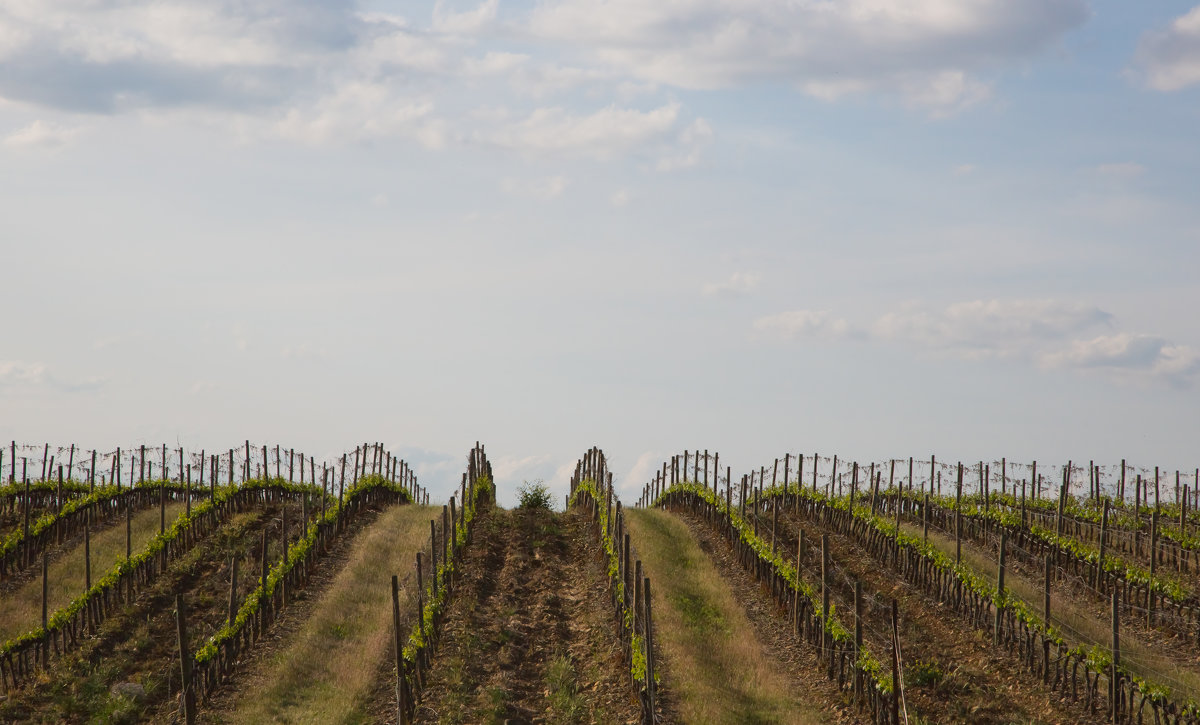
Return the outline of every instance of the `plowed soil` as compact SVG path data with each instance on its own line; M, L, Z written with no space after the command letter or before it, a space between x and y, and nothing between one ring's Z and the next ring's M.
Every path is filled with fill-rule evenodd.
M853 582L861 582L864 641L880 661L891 661L891 599L898 600L901 655L904 667L905 705L910 715L934 722L965 722L1000 725L1006 723L1091 723L1082 707L1063 701L1003 650L992 646L990 637L971 628L968 622L904 580L852 540L807 520L799 520L791 513L781 513L777 527L778 545L786 558L795 561L799 528L805 529L807 552L801 567L807 580L820 583L820 534L829 533L832 600L848 628L853 628ZM765 514L760 520L760 533L766 541L771 540L771 517Z
M465 551L464 566L445 619L428 684L417 709L418 723L637 723L638 708L627 667L622 660L615 618L609 604L606 575L588 521L575 513L555 513L543 509L507 511L493 508L480 519L471 544Z

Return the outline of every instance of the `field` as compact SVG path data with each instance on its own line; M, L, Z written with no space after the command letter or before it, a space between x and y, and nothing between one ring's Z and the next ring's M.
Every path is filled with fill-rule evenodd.
M469 450L459 490L443 505L433 505L406 463L370 443L322 465L295 452L247 445L212 457L157 449L158 479L141 448L117 486L119 453L89 458L86 470L42 481L13 480L0 494L0 602L1 720L8 722L401 723L985 723L1200 722L1200 519L1194 509L1197 482L1129 468L1020 466L1004 461L967 466L906 460L861 463L789 454L738 478L705 451L668 458L628 509L619 500L603 451L591 448L577 462L565 511L554 511L546 488L525 485L511 511L495 506L496 482L482 445Z

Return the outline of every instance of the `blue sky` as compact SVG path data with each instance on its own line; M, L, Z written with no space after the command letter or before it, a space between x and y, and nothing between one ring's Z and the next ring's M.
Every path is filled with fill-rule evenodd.
M1200 206L1200 7L1191 2L1128 3L1075 0L757 1L368 2L0 0L0 248L5 336L0 345L0 437L111 449L143 442L213 449L252 439L330 456L361 441L380 440L409 457L435 494L454 484L472 442L484 441L505 485L542 477L562 491L571 464L590 444L603 446L630 498L663 456L685 447L714 449L743 472L790 450L872 460L934 454L944 460L1091 460L1194 469L1200 353Z

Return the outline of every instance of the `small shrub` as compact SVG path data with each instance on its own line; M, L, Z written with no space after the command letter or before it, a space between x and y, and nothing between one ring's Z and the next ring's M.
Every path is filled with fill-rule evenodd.
M933 662L924 662L917 660L908 666L905 681L913 686L923 686L930 685L936 687L945 677L946 673L939 663Z
M540 479L533 482L526 482L518 488L519 504L519 509L551 509L551 495L547 486Z

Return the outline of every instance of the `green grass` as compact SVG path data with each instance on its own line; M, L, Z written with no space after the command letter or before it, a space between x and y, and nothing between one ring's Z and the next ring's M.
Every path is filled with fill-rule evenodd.
M355 539L347 560L298 630L291 634L280 655L241 676L232 711L213 714L213 720L236 723L345 723L366 722L370 719L364 709L375 683L375 672L390 655L392 639L391 574L399 574L402 580L414 568L415 556L428 534L428 521L435 509L408 505L390 508Z
M37 576L7 596L0 598L0 642L38 628L41 623L41 594L42 584L39 564ZM52 614L85 592L85 568L84 547L82 542L51 563L48 570L48 612ZM123 517L117 523L91 536L91 570L93 582L98 581L125 555L126 526ZM158 506L134 514L131 527L132 551L136 555L159 533L160 513ZM167 527L185 510L185 502L173 502L166 505Z
M571 657L565 653L556 655L547 666L545 677L545 688L548 694L549 715L548 722L554 725L573 725L584 722L588 715L587 703L579 693L576 672Z
M728 585L683 522L670 514L657 510L625 509L625 514L631 537L651 581L654 598L655 636L670 667L670 690L682 722L699 724L794 723L823 722L823 717L806 702L805 693L794 691L787 679L780 674L781 667L759 643L752 626Z

